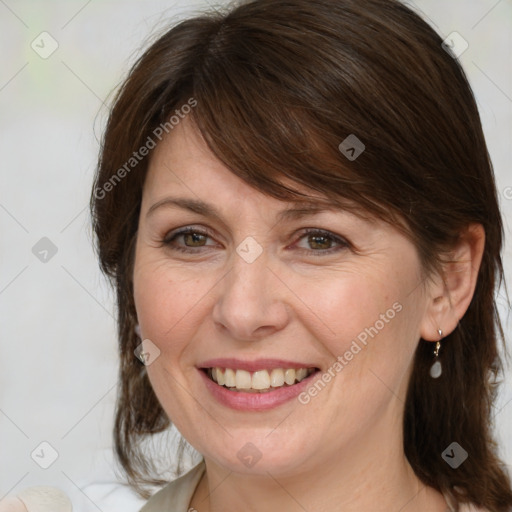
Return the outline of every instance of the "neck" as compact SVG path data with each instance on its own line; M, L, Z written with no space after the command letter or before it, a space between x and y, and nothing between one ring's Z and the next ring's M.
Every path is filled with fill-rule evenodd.
M205 459L206 470L190 505L201 512L229 512L239 510L254 512L277 510L289 512L303 512L308 509L326 512L386 512L393 510L404 512L446 512L448 508L443 496L432 488L426 486L416 477L403 452L401 432L392 443L384 444L381 436L373 436L375 442L353 443L342 453L319 454L317 462L300 469L292 476L273 475L270 471L265 475L249 475L232 472L218 465L212 459Z

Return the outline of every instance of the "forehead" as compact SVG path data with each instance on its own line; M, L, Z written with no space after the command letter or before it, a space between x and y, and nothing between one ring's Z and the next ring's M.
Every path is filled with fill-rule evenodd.
M185 119L163 138L155 148L149 164L148 172L144 186L144 192L157 193L164 187L172 187L176 189L187 188L194 194L206 188L231 186L236 177L212 153L199 132L192 123Z
M216 213L227 208L234 210L239 209L239 214L251 207L260 210L270 209L277 215L279 221L293 220L327 211L342 212L352 215L372 224L380 223L380 219L355 201L334 193L328 194L293 180L283 174L270 178L290 189L290 196L285 199L275 197L246 182L219 160L209 148L200 131L190 117L186 117L168 134L157 145L153 152L144 184L142 210L154 209L156 204L166 200L169 206L173 203L201 214L208 214L215 217L212 207L213 202L217 205Z
M260 195L270 199L274 199L276 203L291 204L310 210L315 208L340 207L341 202L335 202L324 194L297 183L288 178L277 177L275 179L298 194L288 200L275 199L247 183L233 172L212 153L199 131L192 122L185 119L157 145L150 161L148 171L144 185L144 195L155 197L170 191L196 197L198 203L206 199L215 199L229 196L232 201L241 200Z

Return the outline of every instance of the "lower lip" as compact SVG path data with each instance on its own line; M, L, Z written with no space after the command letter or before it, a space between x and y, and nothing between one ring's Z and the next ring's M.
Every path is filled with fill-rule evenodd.
M260 411L274 408L295 398L310 385L312 378L314 378L318 371L311 374L300 382L290 386L286 386L270 391L263 393L250 393L235 391L230 391L229 389L219 385L209 378L204 371L199 369L199 373L205 383L206 387L217 401L224 405L236 410L251 411Z

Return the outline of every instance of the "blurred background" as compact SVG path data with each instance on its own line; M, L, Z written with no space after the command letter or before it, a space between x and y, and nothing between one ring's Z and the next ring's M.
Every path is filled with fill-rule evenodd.
M0 177L0 317L1 321L0 394L0 498L37 484L60 487L71 496L75 511L137 512L144 502L123 485L114 467L111 449L113 410L116 395L117 361L113 295L100 273L92 245L88 202L100 139L112 93L149 40L169 26L199 10L227 4L219 1L103 0L0 0ZM512 0L416 0L407 4L420 13L459 55L477 99L496 176L506 227L505 269L509 283L512 269L510 221L512 206ZM496 432L502 456L510 468L512 460L512 374L511 365L495 411ZM510 348L512 331L504 294L498 298Z

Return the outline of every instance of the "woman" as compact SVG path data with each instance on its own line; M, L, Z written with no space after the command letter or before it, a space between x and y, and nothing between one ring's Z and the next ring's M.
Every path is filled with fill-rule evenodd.
M497 345L502 336L493 295L501 277L502 226L492 171L473 95L456 57L443 48L441 38L413 12L394 0L254 0L229 10L184 21L157 40L136 63L118 94L108 122L91 202L101 266L117 287L121 367L115 433L116 453L131 483L148 497L144 484L162 483L140 442L173 424L203 458L200 464L150 498L143 511L317 510L431 512L483 510L500 512L512 509L512 489L493 441L490 417L500 365Z

